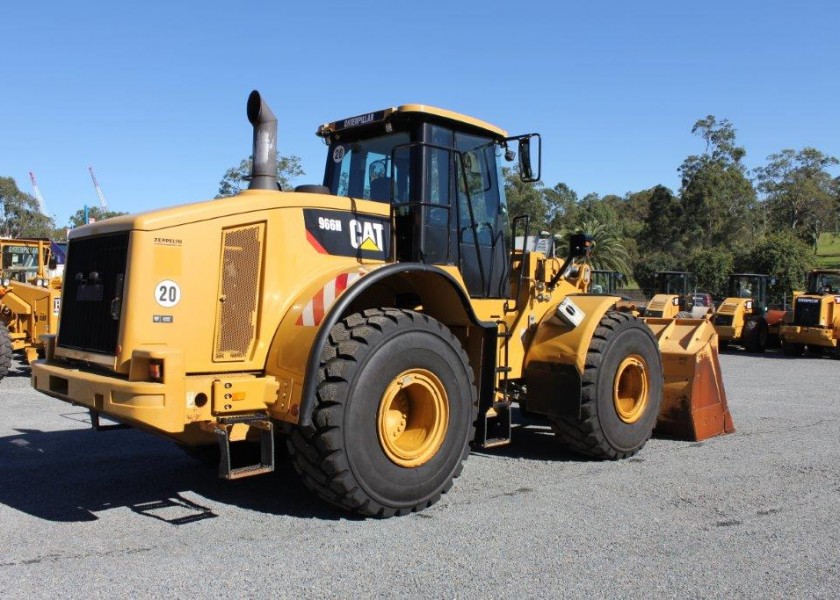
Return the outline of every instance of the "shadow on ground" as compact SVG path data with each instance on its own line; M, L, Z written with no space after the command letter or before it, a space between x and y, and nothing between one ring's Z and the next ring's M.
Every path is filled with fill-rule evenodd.
M188 457L173 442L136 430L94 431L88 428L46 432L36 430L16 429L17 434L0 438L0 503L42 519L59 522L96 521L98 511L125 506L139 514L176 525L181 525L218 516L212 509L195 499L195 495L219 503L259 512L304 518L337 519L344 516L332 510L305 489L283 453L279 453L276 473L233 481L219 480L214 468ZM87 421L87 411L63 415L72 420Z

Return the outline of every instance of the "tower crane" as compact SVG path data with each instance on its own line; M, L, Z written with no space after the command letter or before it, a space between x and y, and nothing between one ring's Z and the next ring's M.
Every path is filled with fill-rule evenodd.
M89 166L89 171L96 191L99 199L101 209L104 211L108 211L108 205L105 198L104 194L97 180L92 166Z
M34 194L38 204L38 208L41 214L47 215L46 207L44 199L37 184L36 178L33 172L31 170L29 173L33 188Z

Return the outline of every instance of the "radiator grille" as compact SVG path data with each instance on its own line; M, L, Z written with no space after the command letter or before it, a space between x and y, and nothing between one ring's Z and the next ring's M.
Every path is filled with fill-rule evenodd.
M731 326L733 321L733 315L727 315L719 314L714 316L714 325L725 326Z
M233 361L244 360L249 356L256 334L264 229L263 223L249 226L224 230L222 234L222 253L220 269L219 298L216 326L214 361Z
M123 295L123 286L129 240L129 232L73 240L69 242L62 294L62 305L58 341L60 347L110 355L115 354L120 325L120 314L112 315L112 302L115 308Z
M797 299L794 314L794 321L795 325L806 326L819 326L820 322L820 315L821 303L819 300L810 298Z

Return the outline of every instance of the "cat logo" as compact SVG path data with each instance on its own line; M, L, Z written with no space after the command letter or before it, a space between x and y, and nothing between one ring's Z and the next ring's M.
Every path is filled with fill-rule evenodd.
M383 247L383 234L384 226L382 222L360 221L354 219L349 222L350 242L353 248L369 251L380 252Z
M320 254L352 257L363 260L387 260L390 254L390 242L391 238L390 221L389 217L355 212L304 208L303 212L306 231L306 238L312 248Z

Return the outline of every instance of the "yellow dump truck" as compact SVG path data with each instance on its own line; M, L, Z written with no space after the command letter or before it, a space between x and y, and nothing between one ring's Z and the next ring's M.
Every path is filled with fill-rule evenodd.
M586 294L590 240L576 235L558 256L511 246L511 239L528 240L529 217L508 218L500 161L518 159L522 179L539 180L541 138L536 134L513 136L484 121L427 105L401 105L324 124L316 132L328 145L324 183L281 192L276 182L276 119L257 91L248 99L247 114L254 128L253 169L249 189L233 197L106 220L71 231L59 333L47 338L47 357L32 366L32 386L50 396L89 407L94 417L101 415L171 437L183 446L219 445L221 477L234 478L272 470L274 435L285 441L293 463L307 485L329 504L365 515L390 516L424 509L450 489L472 447L492 447L511 441L512 403L551 424L568 449L593 458L618 459L638 453L656 427L695 440L733 430L717 362L716 334L708 323L645 322L614 309L617 298ZM260 443L260 461L240 466L232 462L231 450L241 439Z
M784 354L791 356L801 356L806 348L813 352L830 352L838 357L838 340L840 340L840 270L830 269L819 269L810 271L807 278L807 290L803 293L794 293L793 323L781 325L779 333Z
M2 260L2 270L0 274L0 380L9 372L14 352L21 352L29 363L44 351L40 335L57 333L61 296L61 284L59 256L61 249L47 239L0 239L0 256Z

